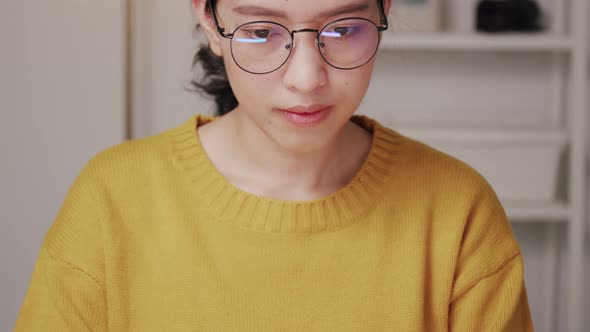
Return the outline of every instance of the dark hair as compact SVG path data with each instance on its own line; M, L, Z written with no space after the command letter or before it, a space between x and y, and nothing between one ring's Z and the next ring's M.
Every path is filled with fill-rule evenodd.
M223 58L214 54L209 45L201 45L200 49L198 50L193 59L193 68L199 64L203 71L201 77L192 80L191 83L195 90L212 98L216 102L216 115L223 115L229 112L238 106L238 102L231 87L224 65ZM206 12L211 13L208 1L206 4ZM199 29L199 24L196 28ZM214 1L211 2L215 5Z

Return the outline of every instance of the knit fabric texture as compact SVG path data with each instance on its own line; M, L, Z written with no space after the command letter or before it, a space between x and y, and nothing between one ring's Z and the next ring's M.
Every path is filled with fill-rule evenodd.
M532 331L532 326L524 282L522 257L508 220L491 186L471 167L437 150L402 135L365 116L353 116L351 120L372 132L372 147L363 165L347 185L322 199L303 201L286 201L256 196L232 186L216 169L203 150L196 128L215 119L199 114L178 127L150 137L129 141L105 150L89 161L73 184L54 223L46 235L16 326L16 331L436 331Z

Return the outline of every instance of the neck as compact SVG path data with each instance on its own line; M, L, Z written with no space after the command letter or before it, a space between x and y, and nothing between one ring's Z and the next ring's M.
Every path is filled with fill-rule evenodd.
M252 121L246 116L234 111L225 117L224 124L220 120L219 125L224 125L227 129L219 132L234 133L225 139L222 148L217 150L232 156L230 167L219 166L220 172L233 184L239 188L252 193L267 197L290 200L307 200L321 197L336 191L347 184L354 176L367 156L370 146L371 139L370 134L352 122L348 122L342 130L329 142L317 150L301 152L286 149L270 138Z

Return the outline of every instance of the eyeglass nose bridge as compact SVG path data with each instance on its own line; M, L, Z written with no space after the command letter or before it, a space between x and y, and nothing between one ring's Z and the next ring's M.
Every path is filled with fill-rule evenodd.
M295 38L294 37L296 33L307 32L311 32L316 33L316 41L319 47L321 48L325 46L325 44L319 41L320 34L320 30L307 28L305 29L294 30L290 31L291 39L291 43L285 46L288 50L292 50L295 42Z

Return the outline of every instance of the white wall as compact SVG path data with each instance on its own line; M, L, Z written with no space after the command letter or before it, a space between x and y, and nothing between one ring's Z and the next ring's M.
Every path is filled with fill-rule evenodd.
M135 36L133 40L133 86L133 102L134 106L133 137L140 137L159 132L183 122L195 113L211 114L213 107L211 102L195 93L188 92L193 75L192 60L202 40L195 31L196 22L189 1L165 1L143 0L133 2L133 27Z
M24 297L43 238L58 210L69 186L85 162L96 152L123 139L123 94L121 0L85 1L64 0L42 1L1 0L0 5L0 253L0 331L11 331Z

